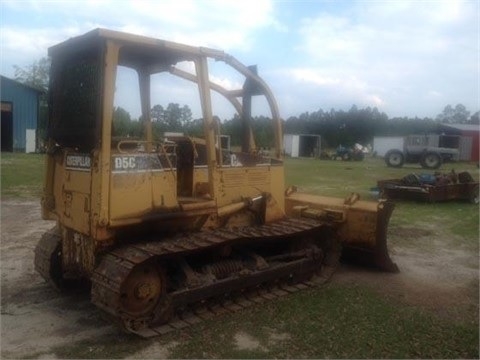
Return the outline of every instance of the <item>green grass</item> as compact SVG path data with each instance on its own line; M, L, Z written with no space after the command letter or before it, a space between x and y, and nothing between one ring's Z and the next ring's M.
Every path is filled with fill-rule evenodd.
M324 195L337 196L344 197L354 191L359 193L363 199L367 199L371 198L370 189L376 186L378 180L401 178L406 175L412 173L420 174L427 173L432 173L432 171L423 169L418 165L412 164L408 164L399 169L387 167L382 158L372 158L368 157L363 161L343 161L323 160L304 158L287 158L285 170L286 182L287 185L297 185L309 192ZM448 172L454 169L458 173L462 171L469 171L474 178L478 181L479 175L479 171L476 165L467 163L446 163L438 170L444 172Z
M416 358L463 358L478 357L478 326L453 325L441 321L433 316L411 308L396 305L382 299L376 294L361 287L345 287L332 284L324 288L301 293L273 303L267 307L232 316L224 322L205 324L196 329L191 338L175 347L171 355L176 358L190 357L194 354L201 357L212 358ZM258 349L238 350L233 336L239 332L249 334L260 342ZM282 335L280 341L275 341L275 335ZM203 353L199 354L195 349L202 349Z
M191 328L151 340L144 340L128 335L111 336L101 339L80 342L52 349L58 358L110 358L129 357L138 351L154 344L161 347L170 346L168 357L173 358L479 358L478 345L479 330L476 324L452 324L416 309L385 300L372 291L359 286L350 287L331 284L326 287L295 294L271 303L267 306L261 306L205 322ZM250 337L258 342L249 348L240 346L236 339L239 333Z
M10 153L1 153L1 195L25 198L32 197L38 197L41 195L43 183L44 165L44 155L38 154Z
M478 206L462 202L448 202L432 204L401 201L397 201L396 206L389 225L393 228L402 227L425 229L433 229L434 232L447 232L452 234L450 241L451 245L469 250L478 252L479 248L479 217Z

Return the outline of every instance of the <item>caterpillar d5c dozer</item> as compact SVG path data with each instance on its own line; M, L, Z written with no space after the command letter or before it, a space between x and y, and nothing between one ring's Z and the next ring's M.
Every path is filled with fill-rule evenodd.
M49 48L51 60L49 119L45 182L42 204L43 218L56 220L57 226L42 236L35 250L35 267L43 277L60 289L79 279L87 279L91 287L91 301L102 311L128 331L151 336L193 323L207 316L228 310L236 310L262 299L270 299L327 280L337 265L340 256L375 266L386 271L399 271L388 255L386 241L387 225L394 205L386 201L374 202L360 201L355 193L345 200L298 193L292 186L285 190L281 123L276 102L269 88L252 67L245 66L231 56L219 51L101 29L100 28ZM204 135L201 139L174 133L170 138L154 139L152 134L151 97L160 87L151 87L151 79L160 73L184 80L197 91L202 112ZM140 98L144 139L115 138L112 131L115 92L119 69L130 69L137 75L138 83L128 83L129 98ZM219 124L214 120L211 97L213 91L227 100L241 117L243 125L242 150L237 152L224 151L220 145ZM263 96L271 112L275 146L273 157L256 152L251 125L252 96ZM209 67L220 62L244 81L240 89L227 90L209 76Z

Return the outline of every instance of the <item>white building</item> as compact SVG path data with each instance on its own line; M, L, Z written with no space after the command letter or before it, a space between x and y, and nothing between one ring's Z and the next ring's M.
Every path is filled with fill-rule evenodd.
M288 134L284 134L284 151L286 155L293 157L319 157L321 149L321 139L320 135L312 135L302 134L298 135Z

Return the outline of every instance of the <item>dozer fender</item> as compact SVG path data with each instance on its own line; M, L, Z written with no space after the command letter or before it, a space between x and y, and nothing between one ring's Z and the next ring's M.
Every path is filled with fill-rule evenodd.
M387 234L388 224L395 205L391 202L382 200L376 202L360 200L360 196L354 193L345 199L301 193L287 188L285 200L285 210L287 215L294 217L301 217L325 219L332 223L342 244L342 258L350 262L373 267L388 272L399 272L398 266L390 259L387 244Z

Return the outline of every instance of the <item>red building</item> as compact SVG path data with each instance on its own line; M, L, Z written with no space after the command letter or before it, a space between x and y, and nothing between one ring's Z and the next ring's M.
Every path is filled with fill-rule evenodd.
M447 135L459 135L463 138L460 144L460 157L466 160L471 161L479 162L479 149L480 125L454 124L443 124L440 126L440 130Z

